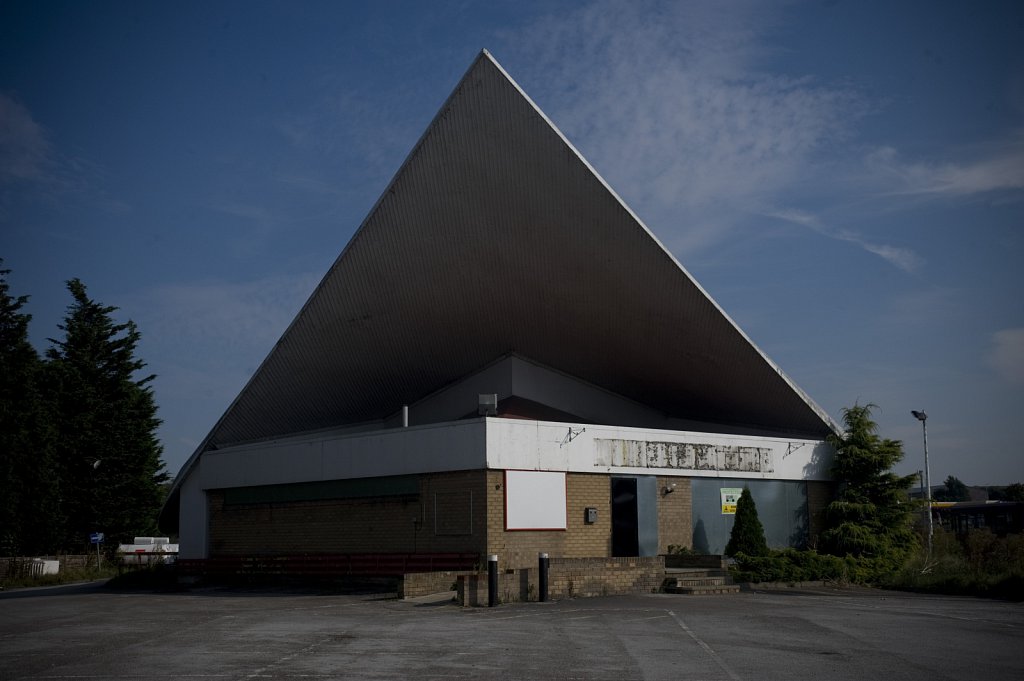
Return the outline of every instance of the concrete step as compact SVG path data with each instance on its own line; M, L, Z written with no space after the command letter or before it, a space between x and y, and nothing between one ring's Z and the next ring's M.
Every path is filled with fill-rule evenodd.
M675 579L717 577L728 576L727 570L708 568L706 569L665 569L665 577L668 579L677 578Z
M727 583L724 577L707 577L703 578L692 578L668 580L675 583L669 585L680 586L694 587L697 586L719 586Z
M740 589L739 585L733 584L724 584L715 586L675 586L663 588L663 592L675 594L696 595L705 595L726 594L739 593Z
M663 593L688 594L715 594L736 593L740 590L738 585L733 584L727 571L719 569L668 569L665 573L662 589Z

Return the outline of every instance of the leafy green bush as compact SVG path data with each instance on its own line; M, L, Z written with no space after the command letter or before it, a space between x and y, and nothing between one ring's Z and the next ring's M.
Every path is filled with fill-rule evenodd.
M935 531L931 558L923 550L914 555L901 569L894 572L884 585L893 588L914 591L1002 598L1019 601L1024 600L1024 536L1012 535L1001 538L984 529L973 530L961 539L941 528Z
M867 584L879 583L892 572L887 561L875 558L847 556L843 558L827 554L820 554L813 550L787 549L772 551L767 556L750 556L740 553L735 558L736 562L731 568L733 579L742 582L780 582L791 583L807 581L822 581L842 583Z
M697 555L703 555L706 553L683 545L669 544L667 548L667 555L680 555L684 556Z

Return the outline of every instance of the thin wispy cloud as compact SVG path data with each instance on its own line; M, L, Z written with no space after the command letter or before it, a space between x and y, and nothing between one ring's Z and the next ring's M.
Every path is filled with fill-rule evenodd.
M0 190L7 190L0 194L0 220L4 219L7 208L17 198L28 198L55 205L62 201L87 205L107 213L116 214L130 212L132 207L127 201L109 196L104 188L106 176L103 168L83 157L64 154L54 145L49 132L16 97L0 92Z
M181 358L182 364L194 366L205 358L215 358L217 362L227 361L231 366L254 367L271 349L310 294L319 279L318 275L307 273L295 275L281 275L245 282L199 282L170 285L127 296L123 309L128 313L139 312L134 316L147 337L168 346L163 350L188 348L187 356Z
M49 181L55 163L53 147L44 129L33 117L26 107L16 99L4 93L0 93L0 184L16 181L43 182Z
M226 201L215 203L211 205L212 210L231 216L262 224L272 222L273 218L271 214L265 207L257 205L237 202Z
M881 307L877 322L891 329L935 330L948 319L964 319L976 304L969 289L946 286L930 286L921 288L909 287L891 296Z
M321 79L322 96L309 108L283 117L272 124L279 134L291 147L314 156L332 160L340 155L357 156L360 160L362 174L390 177L420 132L406 114L413 104L422 108L422 102L410 101L414 96L405 88L381 86L379 92L363 93L352 89L352 85L326 76Z
M279 174L275 175L275 180L281 184L297 188L310 193L334 197L345 196L346 192L340 188L336 184L320 178L304 176L292 174Z
M787 5L742 0L709 4L660 2L620 3L600 0L568 13L552 15L510 36L510 49L526 66L519 80L594 165L677 255L685 256L731 238L737 229L758 230L758 238L771 238L758 222L766 206L800 206L832 200L841 201L830 214L842 214L843 207L881 195L963 199L989 193L1024 190L1024 129L1002 139L937 160L906 157L894 143L865 154L857 139L861 120L885 107L843 81L822 82L798 73L787 75L762 68L782 47L773 31L791 19ZM887 244L885 238L827 224L795 221L831 238L851 244L911 273L923 266L922 257L908 249Z
M892 265L906 272L913 272L919 269L924 263L924 259L912 250L875 242L866 238L854 231L848 229L835 227L824 223L816 216L806 212L797 210L780 210L764 214L773 217L806 227L823 236L833 239L854 244L866 251L880 257Z
M678 251L693 250L727 236L732 226L763 203L778 203L777 197L813 174L821 152L846 135L864 108L856 91L807 79L760 72L757 63L769 50L766 35L777 20L775 9L759 3L735 2L708 4L650 2L639 11L633 3L597 2L567 16L552 17L523 31L522 51L529 51L541 88L535 97L596 167L631 202L642 206L647 222Z
M925 195L954 198L999 191L1024 189L1024 132L1018 130L1010 139L993 149L986 149L977 157L968 161L918 162L905 160L893 147L884 147L873 151L866 156L865 165L868 171L876 175L888 188L885 193L893 195Z
M190 282L161 286L118 296L123 317L136 320L142 336L139 352L149 363L145 371L157 374L154 387L161 404L161 438L177 458L167 460L172 471L198 444L198 437L205 433L243 387L293 319L319 280L319 274L302 273L291 275L278 275L241 282L214 281ZM204 415L197 422L193 409Z
M1024 386L1024 328L1011 328L995 332L992 337L992 348L988 358L990 366L1005 380L1012 384Z

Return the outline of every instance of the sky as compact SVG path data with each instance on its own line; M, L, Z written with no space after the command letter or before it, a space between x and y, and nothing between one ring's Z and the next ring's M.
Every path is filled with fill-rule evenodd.
M64 282L80 277L95 300L118 307L117 320L135 320L143 337L137 352L154 374L166 468L176 474L262 361L342 249L478 52L487 49L747 335L834 419L853 404L873 403L881 436L903 440L906 456L896 471L909 474L924 468L923 432L910 410L926 410L932 482L954 475L971 485L999 485L1024 479L1024 3L920 1L508 2L49 2L1 0L0 5L0 250L13 295L30 295L31 341L43 352L72 302Z

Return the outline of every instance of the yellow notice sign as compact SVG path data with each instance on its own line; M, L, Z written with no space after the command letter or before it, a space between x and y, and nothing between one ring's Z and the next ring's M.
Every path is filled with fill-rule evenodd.
M739 498L742 493L742 488L720 488L721 494L722 515L735 515L736 511L736 506Z

